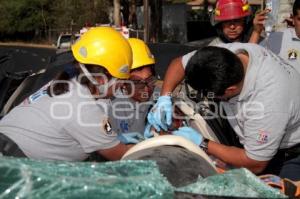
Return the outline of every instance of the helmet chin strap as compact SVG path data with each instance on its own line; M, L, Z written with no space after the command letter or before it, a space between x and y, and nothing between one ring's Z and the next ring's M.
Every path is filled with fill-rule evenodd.
M97 88L100 94L100 95L106 93L109 88L116 83L118 79L114 77L111 78L106 84L100 85L99 84L97 81L86 68L84 64L79 63L79 65L84 74L92 84L94 84Z
M102 94L106 93L109 88L117 82L117 78L114 78L114 77L110 79L106 84L102 85L98 85L97 87L100 93L101 94Z

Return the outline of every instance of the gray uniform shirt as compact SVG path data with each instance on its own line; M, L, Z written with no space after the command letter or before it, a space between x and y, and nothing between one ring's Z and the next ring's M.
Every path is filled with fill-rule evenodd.
M242 51L246 51L249 55L249 62L246 73L243 88L240 94L226 102L223 102L222 105L228 117L229 122L237 134L246 151L247 156L255 160L262 161L270 160L276 153L279 148L288 148L300 143L300 75L291 65L287 64L280 58L271 52L257 45L253 44L231 43L233 44L224 44L220 46L228 49L235 53ZM183 64L185 67L188 59L196 52L192 52L183 57Z
M78 161L86 159L89 153L103 149L107 149L116 146L119 142L108 120L107 114L110 106L109 100L95 100L92 96L87 88L80 85L75 79L69 82L70 92L54 97L49 97L42 89L31 96L21 104L16 107L1 120L0 125L0 132L6 135L18 144L18 145L29 158L42 159L64 160L71 161Z
M289 63L294 66L296 70L300 73L300 38L297 37L296 33L294 28L288 28L281 32L275 32L270 34L269 41L265 40L259 44L267 48L268 48L276 54L280 56Z
M112 127L115 132L121 133L125 133L136 132L141 133L141 135L143 135L146 123L146 118L149 111L149 110L153 104L154 106L154 100L156 96L159 96L160 91L161 90L156 87L152 96L149 101L143 102L139 102L135 101L132 99L125 96L119 91L117 96L112 101L112 115L110 115Z

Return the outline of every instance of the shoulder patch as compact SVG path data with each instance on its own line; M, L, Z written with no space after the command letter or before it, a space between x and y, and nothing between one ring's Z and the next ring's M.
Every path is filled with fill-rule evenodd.
M297 50L296 49L292 49L288 51L288 60L296 60L297 59L299 54Z
M103 132L108 136L116 136L118 135L114 132L110 123L108 120L109 119L105 119L104 121L103 119L102 125L103 123L102 127L103 125Z
M256 139L258 143L263 144L267 143L269 138L269 134L268 136L269 133L265 131L261 130L259 130L257 137L257 139Z

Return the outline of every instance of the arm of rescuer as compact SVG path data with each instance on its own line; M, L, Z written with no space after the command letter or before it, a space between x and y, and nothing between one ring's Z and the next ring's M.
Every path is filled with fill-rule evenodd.
M219 159L223 161L236 167L244 167L256 174L260 174L266 167L269 161L259 161L249 158L246 153L245 149L240 148L232 146L228 146L217 143L213 141L208 141L208 144L207 153L214 156Z
M221 160L226 163L236 167L244 167L248 169L254 173L257 174L261 173L266 167L268 163L268 161L259 161L249 158L246 153L245 149L240 148L232 146L228 146L206 139L204 139L201 133L190 127L182 127L177 130L172 132L173 135L175 135L183 137L191 141L202 149L209 154Z
M132 147L135 145L131 144L127 145L120 142L119 144L111 148L107 149L98 150L97 153L103 157L108 160L114 161L116 160L120 160L125 153Z
M185 73L184 68L181 61L182 57L178 57L178 58L173 59L169 65L166 73L164 79L161 91L161 96L167 95L171 95L171 94L175 89L178 84L184 79Z
M256 13L254 18L253 21L253 30L250 37L249 42L250 43L259 43L261 39L261 33L263 32L264 28L264 24L267 17L266 18L266 14L270 11L268 10L264 10Z
M153 126L158 132L162 129L166 131L168 130L168 126L170 126L172 122L172 117L173 111L171 95L174 90L179 83L184 79L185 73L182 63L182 59L183 58L180 57L173 59L169 65L165 76L164 79L161 91L161 94L156 103L149 112L147 116L148 124L146 125L150 128L146 128L144 132L144 136L145 138L149 138L153 136L153 134L151 130L150 130Z

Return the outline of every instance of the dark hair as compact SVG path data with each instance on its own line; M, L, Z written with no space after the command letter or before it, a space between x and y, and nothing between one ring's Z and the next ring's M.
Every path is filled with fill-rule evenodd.
M300 0L295 0L293 6L293 16L296 16L298 14L297 11L300 10Z
M219 96L223 95L226 89L231 86L241 82L244 76L244 71L242 63L238 57L232 52L224 48L211 46L207 46L197 51L191 58L188 63L185 71L186 77L186 81L190 86L196 90L201 91L205 94L211 92Z

